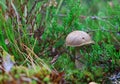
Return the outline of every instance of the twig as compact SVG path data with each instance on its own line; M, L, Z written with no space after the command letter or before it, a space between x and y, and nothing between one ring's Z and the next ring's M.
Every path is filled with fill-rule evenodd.
M58 53L52 60L50 63L53 64L55 63L59 56Z
M94 29L94 31L92 28L88 28L90 29L84 31L89 32L95 32L99 31L108 32L117 33L119 31L114 31L103 29L104 28ZM91 29L92 29L92 30L91 30Z

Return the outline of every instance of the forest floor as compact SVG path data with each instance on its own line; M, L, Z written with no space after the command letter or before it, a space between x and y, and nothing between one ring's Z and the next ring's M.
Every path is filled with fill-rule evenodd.
M120 84L120 4L120 0L32 0L0 0L0 84L90 84L90 82L94 82L96 84ZM84 68L80 69L76 67L75 60L75 56L76 48L74 47L66 46L66 38L69 33L76 30L83 31L90 35L91 38L94 42L94 44L89 46L85 46L77 50L84 58Z

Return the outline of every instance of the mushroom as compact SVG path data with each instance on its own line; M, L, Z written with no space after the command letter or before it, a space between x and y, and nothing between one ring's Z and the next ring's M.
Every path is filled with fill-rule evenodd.
M91 82L88 84L98 84L95 82Z
M83 31L75 30L77 31L74 31L68 34L68 36L66 38L66 46L70 46L75 47L75 62L76 68L81 69L82 69L84 65L81 61L82 61L82 58L84 58L81 54L80 56L80 51L79 51L81 47L85 46L86 45L92 44L95 42L91 39L90 35Z

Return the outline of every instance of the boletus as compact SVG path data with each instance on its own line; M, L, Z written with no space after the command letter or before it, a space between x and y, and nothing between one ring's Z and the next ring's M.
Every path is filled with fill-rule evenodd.
M80 50L83 46L93 44L94 42L91 38L89 34L83 31L75 30L77 31L74 31L68 34L68 36L66 38L66 46L70 46L75 47L75 53L76 51L75 56L75 62L76 68L81 69L82 69L84 65L81 61L82 61L82 58L85 58L80 54Z

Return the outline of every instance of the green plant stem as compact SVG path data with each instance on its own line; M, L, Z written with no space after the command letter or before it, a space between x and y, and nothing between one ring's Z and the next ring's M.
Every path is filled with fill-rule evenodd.
M56 14L58 14L58 12L63 2L63 0L60 0L60 2L56 11Z

